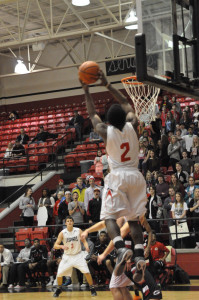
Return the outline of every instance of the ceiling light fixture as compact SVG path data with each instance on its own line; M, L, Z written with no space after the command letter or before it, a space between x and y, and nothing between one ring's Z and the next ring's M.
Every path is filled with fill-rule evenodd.
M137 22L138 20L137 15L136 17L136 13L134 9L131 9L127 15L127 17L125 21L127 23ZM133 30L137 30L138 28L138 24L131 24L133 25L129 25L125 26L125 29Z
M18 61L17 59L17 63L15 67L15 73L20 74L27 74L28 72L27 68L23 62L23 61L19 59Z
M90 0L72 0L72 4L75 6L86 6L90 4Z

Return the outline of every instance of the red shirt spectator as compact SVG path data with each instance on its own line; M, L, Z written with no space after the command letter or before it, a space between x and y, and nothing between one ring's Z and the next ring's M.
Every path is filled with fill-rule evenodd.
M151 254L153 261L157 261L160 260L164 261L168 255L170 251L168 249L165 245L157 241L156 242L156 237L154 233L152 236L152 239L150 249Z

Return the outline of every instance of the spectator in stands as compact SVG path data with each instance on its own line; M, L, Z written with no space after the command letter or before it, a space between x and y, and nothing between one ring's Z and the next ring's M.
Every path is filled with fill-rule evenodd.
M88 204L91 199L93 199L94 195L94 189L98 186L95 183L95 178L92 176L90 176L89 179L89 187L85 190L84 203L85 210L87 211L88 207Z
M193 175L195 182L195 184L199 185L199 163L195 163L194 166L194 170Z
M162 139L161 141L160 139L157 143L156 147L156 151L155 152L157 157L159 158L161 166L168 167L169 161L169 157L167 153L167 147L168 147L167 145L163 145Z
M95 187L94 190L94 196L88 203L87 214L89 221L89 223L95 223L100 221L101 204L101 200L100 193L101 191L99 187Z
M145 129L145 123L142 121L141 120L137 128L139 138L140 137L142 136Z
M62 199L58 208L58 216L59 220L62 220L62 223L65 224L65 218L69 215L68 206L68 205L71 201L71 193L70 191L66 191L65 194L65 198L63 201Z
M25 149L23 145L21 144L20 143L17 139L15 143L15 144L12 150L12 156L15 158L19 158L25 155Z
M188 185L185 190L185 195L184 199L186 202L188 206L190 202L194 197L194 192L197 187L198 189L198 185L196 185L193 177L191 176L189 176L188 183Z
M29 136L25 133L24 128L21 128L20 130L20 134L21 135L17 136L17 141L18 141L22 144L27 144L29 140Z
M12 157L13 144L10 142L9 142L6 150L4 156L4 158L9 159L13 158Z
M162 217L162 201L160 197L156 195L156 193L155 186L151 186L149 189L150 196L149 194L148 199L148 201L146 206L147 210L146 214L146 218L151 220L149 223L151 227L151 229L155 231L156 232L160 232L160 224L158 220L157 219Z
M172 206L175 202L175 192L174 188L170 186L169 189L169 196L165 199L163 207L163 212L165 220L166 219L172 218L171 209ZM169 226L173 225L173 221L172 220L168 220L167 222L168 226Z
M19 205L19 209L23 210L22 211L22 214L24 222L24 226L33 226L34 219L34 215L35 203L34 199L32 196L32 190L31 188L27 188L25 192L25 195L21 197Z
M37 144L41 143L46 142L46 140L51 138L54 139L58 137L58 134L49 133L48 131L44 131L44 128L42 124L40 127L39 125L39 132L32 140L29 144L34 143L36 141Z
M152 185L155 185L155 181L153 175L150 171L147 171L145 179L146 179L147 194L148 192L149 194L149 190Z
M168 193L169 187L167 183L165 182L164 181L164 176L161 174L159 174L158 177L158 184L156 186L156 195L160 197L163 203L164 203L165 198L169 197L168 196Z
M176 110L179 114L180 116L181 114L182 113L180 104L176 99L176 97L172 97L171 100L172 107L174 104L176 106Z
M13 110L10 114L8 119L13 121L20 118L19 117L19 116L17 112Z
M187 111L184 110L181 117L180 122L180 124L184 124L184 126L187 130L188 129L191 121L189 116L187 112ZM182 131L182 128L181 129Z
M180 159L180 150L181 146L179 142L177 140L176 136L173 135L171 138L171 141L169 145L168 146L168 154L170 158L169 161L169 165L171 165L175 173L176 171L176 164Z
M48 218L46 224L46 225L50 225L52 224L53 214L53 208L55 204L55 202L54 198L50 196L49 190L46 188L42 190L42 195L38 202L38 207L44 207L42 206L46 207L48 214Z
M184 186L182 184L179 179L178 179L176 174L172 174L171 177L170 188L171 186L174 190L176 192L174 193L179 192L184 196L185 192L184 190Z
M182 138L185 142L185 147L188 153L189 158L190 156L191 148L193 144L193 140L194 136L193 134L193 130L190 126L188 129L188 134L182 137Z
M182 154L182 158L179 162L182 166L182 171L184 171L188 173L189 174L191 174L193 171L193 166L194 164L191 158L188 158L188 154L186 150L183 150Z
M108 169L108 155L105 149L105 153L106 154L102 155L102 162L101 160L103 167L103 171L102 169L104 175L107 171Z
M156 119L150 123L151 137L155 144L157 144L157 141L160 140L161 136L162 123L161 116L160 112L159 111L156 115Z
M173 132L175 131L175 127L176 123L172 114L169 110L167 113L167 115L165 123L165 132L168 134L170 131Z
M79 201L79 197L78 192L75 191L72 193L73 201L68 204L69 215L73 217L74 221L74 223L82 223L84 222L84 218L83 217L85 213L84 207L84 203L80 202Z
M97 152L97 158L96 156L94 161L95 167L95 172L98 173L102 173L103 169L102 158L102 152L103 151L99 150Z
M156 234L154 233L153 232L152 237L150 249L150 270L153 276L156 280L158 280L161 273L163 272L166 258L169 254L170 252L168 248L162 243L158 242L156 239Z
M53 208L53 214L54 220L56 225L59 225L62 224L62 219L59 218L58 213L59 206L63 195L63 193L61 190L59 193L58 191L57 198L58 198ZM53 237L54 236L55 237L57 237L58 233L60 229L60 227L58 226L56 226Z
M139 141L143 141L145 138L148 142L152 139L149 137L149 133L148 130L144 130L142 135L139 139Z
M69 125L66 126L66 131L69 128L75 128L76 133L77 137L77 140L81 141L81 133L84 121L84 119L80 114L79 115L77 110L75 110L74 113L74 117L69 121Z
M55 274L57 271L58 266L61 260L62 255L63 253L61 249L56 249L52 248L50 253L50 257L48 261L47 262L47 267L50 279L48 284L45 286L52 286L54 281L54 278Z
M177 111L176 105L174 103L172 106L171 114L172 113L176 124L178 124L180 119L180 115Z
M165 106L167 111L170 110L171 110L172 106L170 102L169 101L168 97L165 95L163 98L161 103L160 104L160 110L161 112L164 106Z
M89 141L92 142L102 142L103 140L97 132L92 128L92 129L89 136Z
M182 153L182 152L185 148L185 144L184 140L183 140L181 135L182 133L181 129L177 129L176 132L176 138L177 140L180 144L180 153Z
M7 288L8 282L9 269L12 263L14 262L12 254L10 250L5 248L3 244L1 242L0 247L0 265L1 279L2 283L0 285L0 289L2 289Z
M99 240L95 243L94 252L93 254L88 262L88 266L92 276L94 277L97 270L98 274L98 284L103 284L106 282L107 278L109 278L113 271L112 262L114 257L114 253L113 252L105 258L105 260L101 263L103 264L98 265L97 261L98 255L102 254L107 247L108 245L108 237L106 232L102 230L99 235Z
M178 161L176 164L176 172L175 174L180 182L184 185L186 185L188 178L188 173L187 173L184 171L182 171L182 166Z
M194 107L193 116L193 120L194 124L198 124L199 118L199 105L197 104L195 104Z
M195 236L196 248L199 249L199 188L196 188L194 192L194 198L189 202L188 206L190 210L191 214L192 217L196 217L198 219L193 219L192 222L195 233Z
M23 283L22 281L22 283L19 281L21 269L21 264L28 262L29 260L31 248L31 240L28 238L26 238L24 242L25 246L20 252L17 258L17 263L11 265L9 272L9 284L8 289L12 289L21 290L24 288ZM15 284L17 284L16 286L14 287ZM18 284L16 283L20 283ZM25 279L24 280L25 282Z
M198 163L199 161L199 140L198 136L194 136L193 138L193 142L192 146L190 150L190 156L192 160L194 163Z
M77 183L75 188L73 188L72 193L73 194L75 192L79 193L78 194L78 201L80 202L84 202L84 199L86 188L85 184L83 183L83 179L80 177L77 178Z
M139 152L138 156L139 162L138 167L141 172L142 172L142 164L144 160L146 157L146 149L143 143L143 141L139 141Z
M59 179L57 189L56 187L56 191L53 195L53 196L55 199L60 191L63 192L64 195L64 180L63 179Z
M145 174L147 173L145 172L149 170L152 174L155 171L159 171L160 167L160 162L158 158L154 156L156 155L155 154L154 150L149 150L147 156L144 160L142 166L143 169Z
M185 124L184 123L180 123L181 137L185 136L187 133L187 129L185 128Z

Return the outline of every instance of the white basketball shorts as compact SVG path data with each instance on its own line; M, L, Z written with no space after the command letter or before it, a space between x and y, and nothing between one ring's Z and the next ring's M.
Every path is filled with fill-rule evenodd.
M102 198L101 219L108 219L112 218L116 219L123 216L127 216L127 220L135 220L139 217L144 215L146 211L146 205L147 201L146 192L146 183L144 178L140 171L136 169L131 170L127 169L114 169L105 177L104 188Z
M88 254L86 251L82 251L75 255L69 255L63 254L62 259L58 267L57 276L58 277L67 276L71 277L73 268L75 268L79 270L83 273L90 273L85 258Z
M119 276L115 276L114 273L112 273L111 280L109 284L109 288L111 289L112 288L119 288L129 286L135 285L134 284L123 272L123 274Z

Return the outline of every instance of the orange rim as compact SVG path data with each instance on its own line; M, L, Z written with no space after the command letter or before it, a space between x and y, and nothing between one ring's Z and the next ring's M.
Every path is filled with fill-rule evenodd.
M160 76L169 80L171 80L171 77L164 75L162 75Z
M128 77L121 79L121 82L126 84L133 85L143 85L143 83L138 81L137 82L137 77L135 76L132 76ZM134 81L128 82L128 80L136 80Z

